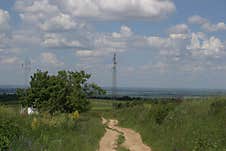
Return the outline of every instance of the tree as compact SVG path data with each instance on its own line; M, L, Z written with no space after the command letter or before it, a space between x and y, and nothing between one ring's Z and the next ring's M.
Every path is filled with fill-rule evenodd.
M86 73L83 71L78 72L64 71L59 71L57 75L49 75L47 71L43 73L41 70L37 70L37 72L31 77L30 86L27 90L18 89L17 94L23 106L32 107L36 108L40 111L46 111L52 114L56 112L66 112L70 113L76 111L83 112L89 110L90 104L87 98L89 96L96 95L100 95L105 93L105 91L97 85L93 83L89 83L87 82L91 75Z

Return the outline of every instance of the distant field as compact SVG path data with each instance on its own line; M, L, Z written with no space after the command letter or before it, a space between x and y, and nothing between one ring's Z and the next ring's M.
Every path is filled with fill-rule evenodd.
M98 111L105 111L112 110L112 101L110 100L98 100L92 99L90 100L91 104L91 110Z
M19 103L16 95L0 95L0 105L3 104L7 104L5 105L10 104L18 104Z
M129 101L126 100L122 101L115 100L111 100L97 99L90 99L91 106L91 110L94 111L100 111L98 112L105 111L109 111L113 110L113 103L120 103L124 104Z

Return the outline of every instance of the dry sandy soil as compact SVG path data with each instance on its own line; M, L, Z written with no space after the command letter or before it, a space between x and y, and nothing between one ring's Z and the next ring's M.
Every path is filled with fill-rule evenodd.
M102 118L102 122L106 127L106 132L105 134L100 141L99 146L99 151L117 151L117 140L120 134L122 134L125 138L125 142L121 145L125 148L130 150L131 151L151 151L151 148L143 143L143 142L139 133L136 132L131 129L119 127L118 124L118 122L119 121L110 119L111 120L107 120L104 118Z

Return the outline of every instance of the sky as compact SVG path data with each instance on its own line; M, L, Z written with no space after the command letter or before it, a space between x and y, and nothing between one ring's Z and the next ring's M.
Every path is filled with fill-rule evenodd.
M30 75L38 69L45 71L48 70L50 74L55 74L60 70L70 70L75 71L84 70L92 75L90 81L98 84L102 86L111 86L112 82L112 64L113 54L117 53L117 86L122 87L163 88L208 88L212 89L219 88L226 88L226 0L220 0L119 0L12 0L0 0L0 85L23 85L25 80L22 65L28 59L31 63L31 68Z

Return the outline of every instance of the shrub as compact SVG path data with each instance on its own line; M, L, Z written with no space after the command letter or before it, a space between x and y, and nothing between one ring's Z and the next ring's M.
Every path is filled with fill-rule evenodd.
M213 102L210 106L210 108L209 113L216 114L217 114L223 111L226 111L226 100L220 100Z
M21 131L19 127L13 120L5 119L1 119L0 124L0 150L7 150L9 148L13 141L16 141L19 137L21 133Z
M165 119L168 115L170 111L172 111L175 107L175 106L179 104L175 103L168 103L164 102L166 103L161 104L163 103L153 105L150 110L150 113L151 115L154 119L157 124L161 125Z
M169 108L163 105L159 106L157 106L153 108L152 108L151 112L154 118L156 123L160 125L161 123L162 125L162 123L168 114L169 112Z
M20 101L23 106L36 108L40 112L47 112L53 114L58 112L65 113L71 113L75 111L84 112L90 109L89 102L87 97L94 95L100 95L106 93L100 87L93 83L89 83L87 82L91 75L84 72L85 71L75 72L59 71L57 75L49 75L48 72L43 72L39 70L31 77L30 88L26 89L17 89L17 95Z
M123 105L123 103L119 103L116 102L112 103L113 110L114 109L120 109L124 108Z
M217 143L212 140L211 141L211 137L199 136L201 137L194 138L194 146L192 150L193 151L211 151L209 150L213 151L217 151L218 145L217 147Z
M112 103L113 110L114 109L118 109L129 108L137 106L142 106L143 104L143 102L139 101L129 101L125 102L116 102Z

